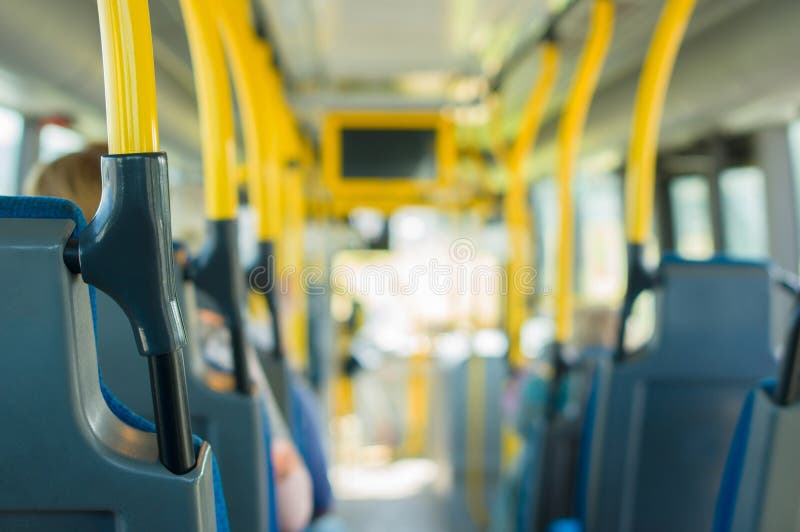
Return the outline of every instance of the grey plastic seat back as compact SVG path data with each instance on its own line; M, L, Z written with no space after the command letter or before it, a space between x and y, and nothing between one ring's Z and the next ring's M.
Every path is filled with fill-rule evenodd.
M211 444L218 461L225 488L231 529L236 532L269 530L269 484L265 430L259 403L262 392L255 384L249 395L236 393L231 376L210 368L201 355L194 331L196 323L196 310L193 285L189 282L178 282L178 295L186 325L188 343L185 351L187 388L192 419L193 430ZM97 294L98 320L98 341L100 348L100 363L106 384L123 401L152 419L150 393L146 380L147 366L138 354L130 326L121 308L106 295Z
M653 339L642 355L621 364L601 363L596 407L592 432L585 516L588 531L643 531L709 530L712 524L716 497L731 437L747 390L763 377L774 374L775 367L769 343L769 313L770 281L766 265L725 261L696 262L666 261L661 266L656 310L657 320Z
M159 463L155 436L124 423L111 410L101 394L88 287L65 268L62 253L75 222L65 219L5 219L0 219L0 338L3 346L0 363L0 424L3 428L0 449L0 530L52 531L181 530L212 531L216 529L211 448L205 443L199 450L197 467L185 475L175 476Z
M545 431L541 461L541 470L534 489L526 503L532 507L537 529L542 531L553 521L574 516L576 512L575 508L581 440L593 376L599 362L609 360L611 354L608 347L600 345L592 345L582 348L579 360L572 365L565 380L564 403Z
M751 417L745 440L744 454L730 528L731 532L800 531L800 462L797 458L798 444L800 440L800 406L778 407L764 389L758 388L754 393Z
M488 524L494 491L500 480L501 460L502 389L505 379L506 363L504 358L487 358L472 356L447 371L446 379L447 409L449 421L449 450L453 477L452 508L452 530L481 530Z

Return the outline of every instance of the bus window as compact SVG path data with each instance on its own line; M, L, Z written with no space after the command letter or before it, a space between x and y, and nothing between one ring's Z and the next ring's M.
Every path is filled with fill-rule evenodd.
M758 167L729 168L720 174L720 190L725 248L727 254L749 258L763 258L769 256L766 211L765 175Z
M800 208L800 120L794 120L789 127L789 138L791 155L794 189L794 204L796 209ZM800 270L800 265L798 265L798 270Z
M708 181L704 176L696 175L675 177L669 185L669 196L672 213L676 252L684 257L692 259L704 259L709 257L714 253L714 248L710 207L710 193Z
M537 290L537 296L548 295L553 288L555 280L556 246L558 219L557 192L555 178L548 178L535 183L532 189L532 197L535 220L535 230L538 235L538 240L536 244ZM540 300L547 306L552 304L551 298L546 297Z
M63 126L55 124L46 124L41 128L40 133L39 162L48 163L63 155L79 151L85 147L85 140L82 134Z
M20 145L22 137L24 122L22 115L12 110L0 107L0 195L11 195L16 194L16 182L18 169L20 149Z
M623 276L625 269L625 248L622 205L622 184L618 176L609 174L584 178L578 182L577 193L577 207L579 218L579 249L577 250L580 261L576 266L578 275L578 289L581 298L592 303L614 303L622 296L624 289Z

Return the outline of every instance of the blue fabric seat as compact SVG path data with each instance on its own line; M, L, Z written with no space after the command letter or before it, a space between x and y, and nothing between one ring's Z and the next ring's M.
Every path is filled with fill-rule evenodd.
M74 237L85 229L87 224L82 212L74 203L62 198L40 197L6 196L0 198L0 218L65 219L73 220L76 226L73 232ZM154 424L134 412L116 398L104 383L100 374L100 386L103 397L108 407L114 415L127 425L138 430L151 433L156 433ZM213 464L214 500L216 515L217 532L226 532L230 530L221 476L215 458ZM89 290L92 312L92 318L96 333L96 315L95 288L89 285ZM203 442L198 436L192 436L196 452L198 451Z

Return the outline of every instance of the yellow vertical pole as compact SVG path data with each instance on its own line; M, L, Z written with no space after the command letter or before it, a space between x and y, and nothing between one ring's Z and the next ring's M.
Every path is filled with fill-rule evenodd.
M636 98L631 136L626 165L625 201L626 207L626 235L628 242L628 256L627 287L620 314L615 360L622 361L626 358L625 345L627 322L637 298L650 284L650 275L644 264L644 245L652 230L656 161L659 133L667 91L679 48L695 6L696 0L668 0L664 6L656 28L643 66Z
M679 48L697 0L668 0L664 7L650 45L640 78L636 100L626 168L626 216L628 241L632 244L644 244L652 229L656 161L658 138L666 95Z
M557 78L559 58L558 46L552 42L546 42L542 48L540 74L529 95L519 133L508 157L509 184L505 199L506 222L508 229L509 247L507 319L507 326L509 342L509 360L512 367L516 368L522 366L523 358L520 346L520 331L526 316L527 303L530 287L519 286L520 280L516 278L524 267L532 265L534 260L533 248L531 244L533 228L531 212L529 212L526 191L524 169L525 156L535 143L551 93Z
M215 18L204 3L199 0L180 0L190 45L197 96L201 131L206 217L210 220L231 220L236 218L237 200L236 149L231 95L223 48Z
M283 255L287 263L291 265L292 275L290 279L291 291L287 319L291 332L288 336L292 343L289 350L293 357L293 362L298 369L304 369L308 367L308 308L307 295L304 291L302 272L304 264L304 238L306 210L303 168L294 167L287 170L284 185L284 208L286 217L285 224Z
M120 154L156 152L159 148L155 80L148 0L98 0L104 72L109 153Z
M428 357L425 352L412 354L408 361L408 374L406 424L406 435L404 449L404 453L409 456L422 456L426 451L429 414L428 410L430 405L428 383Z
M162 156L152 157L159 149L154 62L148 0L97 0L102 46L109 152L118 156L127 155L129 161L159 160L159 169L154 178L167 180L165 160ZM149 337L140 342L140 351L159 351L147 357L151 386L159 460L172 474L183 475L195 467L196 457L193 448L183 363L182 347L185 343L182 320L179 312L167 313L162 317L171 341L164 343L165 351L149 344ZM144 278L146 284L139 283L139 290L162 285L173 276L171 250L160 247L152 249L157 256L142 256L142 264L149 262L150 272ZM163 189L147 192L147 197L134 198L134 202L143 201L156 211L149 215L151 237L158 239L164 222L169 220L169 208ZM102 235L113 222L101 215L91 225ZM153 294L164 308L175 303L174 292L166 294ZM101 251L102 244L98 239L96 252L90 255L101 259L110 250ZM103 202L121 190L112 191L104 183ZM83 270L84 279L91 283L91 272ZM140 327L140 332L150 337L148 332Z
M269 107L275 104L267 77L267 51L263 44L259 43L249 19L249 9L247 3L240 0L230 0L217 7L221 33L225 47L241 112L246 158L247 181L250 199L257 214L257 239L273 242L278 238L281 213L280 177L278 138L270 125L276 118Z
M248 21L248 9L246 3L239 0L231 0L223 3L211 2L207 8L215 10L239 106L245 152L245 170L250 199L258 218L257 228L259 239L264 232L265 192L266 186L264 154L267 152L266 139L261 128L265 120L264 99L265 95L260 92L259 69L255 67L254 53Z
M283 230L283 213L282 182L286 176L286 150L293 147L296 131L285 125L291 114L283 96L279 76L272 65L269 57L270 51L268 44L259 39L249 19L249 6L245 0L229 0L219 7L219 21L234 80L234 85L242 110L246 153L249 197L257 215L257 237L262 246L262 261L272 277L266 294L272 316L277 361L284 363L283 331L286 324L279 311L279 295L275 287L279 282L278 268L285 266L285 254L281 252L281 238ZM290 130L294 135L286 134Z
M589 109L609 48L613 31L615 9L613 0L595 0L593 6L590 27L559 125L558 136L558 164L557 175L559 190L559 244L556 277L556 324L555 339L557 344L564 344L571 338L573 326L574 228L574 213L573 180L583 132Z
M485 454L485 443L486 434L485 427L486 405L486 359L480 357L472 356L467 361L467 387L463 392L467 395L466 444L466 476L465 481L466 495L469 511L474 523L478 529L483 529L488 525L489 515L486 505L486 497L484 480Z
M265 186L263 190L266 195L261 203L263 210L260 214L260 224L259 237L260 241L270 241L278 245L282 229L282 179L284 175L285 162L282 157L283 145L281 131L284 117L281 106L280 89L277 85L276 76L269 59L270 50L268 45L258 40L255 34L251 31L251 38L254 48L254 65L260 73L257 77L260 89L265 106L265 113L261 128L266 138L264 146L266 151L262 155L262 159L265 165Z

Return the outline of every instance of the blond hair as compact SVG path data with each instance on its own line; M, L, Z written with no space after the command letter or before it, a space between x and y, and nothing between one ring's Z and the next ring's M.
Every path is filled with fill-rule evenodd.
M91 145L80 152L65 155L47 164L34 166L25 182L24 192L29 195L61 197L73 201L83 211L85 218L90 219L96 212L100 201L101 193L101 174L100 157L108 151L104 145Z

